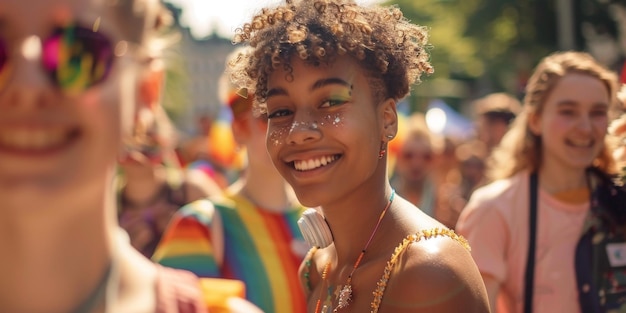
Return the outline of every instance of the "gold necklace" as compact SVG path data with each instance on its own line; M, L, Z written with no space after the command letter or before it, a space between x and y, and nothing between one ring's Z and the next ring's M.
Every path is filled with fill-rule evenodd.
M339 294L339 298L337 307L332 312L338 312L338 310L347 307L352 299L352 294L353 292L351 284L352 278L355 271L360 264L365 253L378 229L383 218L385 214L391 205L394 199L395 195L395 191L393 188L389 199L387 204L381 213L378 220L376 225L371 234L367 242L358 257L346 281L346 283L340 290Z

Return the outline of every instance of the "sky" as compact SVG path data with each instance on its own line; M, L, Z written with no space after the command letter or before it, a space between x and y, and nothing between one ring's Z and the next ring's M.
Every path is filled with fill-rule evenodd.
M234 33L234 30L250 20L252 16L266 6L274 6L284 2L284 0L165 0L180 7L184 10L181 19L181 23L185 26L189 27L193 36L200 38L205 37L213 33L214 29L221 37L231 38ZM356 0L357 3L368 4L379 2L381 0Z

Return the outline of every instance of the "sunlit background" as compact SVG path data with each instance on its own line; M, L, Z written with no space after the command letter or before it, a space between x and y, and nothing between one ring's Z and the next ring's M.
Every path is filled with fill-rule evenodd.
M423 78L422 82L414 87L409 97L400 104L400 110L408 114L415 111L427 112L433 131L470 134L472 111L471 101L492 92L507 92L521 99L526 81L539 59L556 50L578 50L590 52L602 63L621 74L626 48L626 3L622 0L389 0L358 0L362 4L382 3L399 6L408 19L429 29L431 61L436 69L434 74ZM235 29L241 26L263 7L277 5L285 0L166 0L174 14L180 39L170 60L170 70L164 104L181 131L191 135L201 131L197 123L199 117L203 116L225 121L217 95L217 79L224 69L224 59L234 47L231 42Z
M271 0L168 0L168 2L176 5L183 9L183 13L181 19L182 24L190 28L192 35L199 38L205 37L214 32L225 37L231 37L235 29L240 26L245 22L255 13L265 6L279 4L283 1ZM375 2L378 0L361 0L356 2L366 4Z

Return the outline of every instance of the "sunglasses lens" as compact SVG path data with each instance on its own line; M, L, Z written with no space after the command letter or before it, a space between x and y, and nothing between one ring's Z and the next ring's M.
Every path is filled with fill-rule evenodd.
M106 36L87 28L73 26L66 28L60 28L56 29L52 36L43 43L43 65L53 82L65 91L76 92L84 90L105 80L110 70L114 56L111 43Z

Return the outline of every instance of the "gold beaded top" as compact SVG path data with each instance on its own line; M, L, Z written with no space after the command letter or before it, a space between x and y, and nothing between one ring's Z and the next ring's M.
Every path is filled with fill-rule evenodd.
M466 239L456 233L452 230L443 228L433 228L431 229L423 230L417 233L408 235L395 249L383 272L381 279L377 282L377 286L374 292L373 291L374 298L370 305L372 313L378 312L379 307L392 271L400 255L410 244L438 237L447 237L461 244L466 249L469 251L471 250L470 246ZM309 273L312 257L318 249L313 247L306 256L304 261L306 265L304 276L305 284L310 293L311 289L309 279Z
M434 229L423 230L415 234L408 235L396 248L393 253L390 260L388 261L381 279L377 282L377 286L374 292L373 291L374 298L371 304L371 313L375 313L378 312L379 307L392 271L400 255L411 243L415 243L420 241L434 238L442 236L451 238L459 243L470 252L471 249L467 240L450 229L438 228L432 228Z

